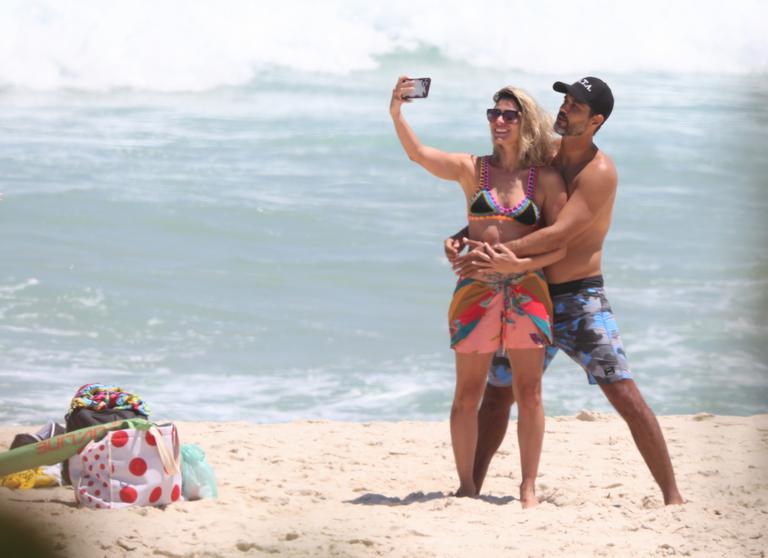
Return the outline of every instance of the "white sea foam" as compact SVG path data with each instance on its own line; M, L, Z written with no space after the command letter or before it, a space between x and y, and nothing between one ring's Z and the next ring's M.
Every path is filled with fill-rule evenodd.
M6 285L0 286L0 297L5 297L13 295L18 292L22 291L30 287L36 286L40 284L39 280L35 278L30 278L24 282L12 285Z
M161 369L140 373L131 370L129 363L124 367L93 366L85 364L67 369L65 373L58 369L42 366L28 365L17 371L0 369L0 381L13 387L0 395L0 421L36 422L62 416L71 397L78 386L90 382L117 383L145 398L157 416L194 420L246 420L256 422L281 422L299 419L357 420L364 419L394 420L403 418L432 419L446 415L452 388L453 376L445 362L435 354L409 356L402 359L378 363L375 371L367 361L350 359L329 367L288 368L278 371L262 371L256 375L242 374L220 374L215 378L208 374L161 374ZM46 385L46 399L28 406L29 396L22 386L29 382L37 382ZM442 404L433 402L436 391L442 394ZM16 409L12 416L8 409Z
M83 296L74 297L74 301L87 308L104 308L103 304L106 298L103 292L98 289L86 288Z
M7 325L0 325L0 331L5 331L18 334L28 334L41 335L53 337L82 337L94 339L99 338L99 333L94 331L81 331L57 329L53 328L35 327L23 327Z
M725 11L714 0L666 2L662 0L628 3L594 0L587 9L573 9L571 2L544 0L537 2L486 0L449 5L437 0L393 0L375 5L359 0L286 0L276 3L235 0L222 4L211 0L121 1L106 3L95 0L62 3L51 0L5 0L0 6L0 86L47 90L69 88L100 91L121 88L161 91L201 90L249 83L265 69L279 67L304 72L340 74L376 68L382 56L399 52L426 53L437 51L444 58L476 66L527 71L580 73L645 71L654 72L765 73L768 66L768 42L763 28L768 9L760 0L734 0Z

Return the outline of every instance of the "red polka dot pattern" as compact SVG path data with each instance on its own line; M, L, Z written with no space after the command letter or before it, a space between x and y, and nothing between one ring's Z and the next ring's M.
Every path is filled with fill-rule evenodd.
M120 498L122 502L129 503L134 503L138 496L137 492L134 488L129 486L124 486L120 491Z
M151 494L149 499L150 503L155 503L161 498L162 494L162 488L158 486L158 487L154 488Z
M120 430L113 433L111 437L111 441L114 447L122 447L126 445L129 438L128 433L124 430Z
M143 476L147 469L147 464L145 460L141 458L134 458L129 465L129 471L135 476Z
M165 472L156 447L162 442L178 456L179 442L176 428L172 427L160 427L161 439L145 431L131 429L111 432L102 442L91 442L71 460L70 471L75 488L74 495L79 505L93 509L125 508L131 506L158 506L180 501L182 497L180 473L169 475Z

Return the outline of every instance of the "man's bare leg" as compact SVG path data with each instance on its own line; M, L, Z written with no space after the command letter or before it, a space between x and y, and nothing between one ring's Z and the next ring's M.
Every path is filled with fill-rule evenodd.
M656 417L645 401L633 380L623 380L610 384L601 384L600 386L610 402L627 423L636 444L652 475L662 491L665 504L681 504L685 502L678 490L673 469L664 437Z
M480 493L485 478L492 458L500 446L505 436L508 427L511 407L514 402L514 393L512 387L499 387L487 384L478 416L478 436L475 456L473 476L477 493Z

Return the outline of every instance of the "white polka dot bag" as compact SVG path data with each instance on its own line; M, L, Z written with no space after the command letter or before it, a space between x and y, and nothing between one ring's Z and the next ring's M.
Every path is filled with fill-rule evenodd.
M182 481L179 463L180 446L176 427L172 424L160 425L151 425L148 430L131 429L112 431L99 441L92 441L69 460L70 475L78 504L83 507L102 509L114 509L135 506L160 506L175 502L180 498Z

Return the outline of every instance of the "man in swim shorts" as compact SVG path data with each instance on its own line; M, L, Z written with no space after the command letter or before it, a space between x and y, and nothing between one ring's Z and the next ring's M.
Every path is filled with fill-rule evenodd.
M665 504L679 504L685 502L678 490L666 443L655 415L644 400L632 377L617 325L604 291L601 264L603 243L609 228L617 186L617 173L613 161L593 143L593 137L613 111L613 95L607 84L598 78L587 77L571 84L556 82L552 89L565 95L553 129L562 137L552 163L562 174L567 186L568 201L553 224L513 241L497 246L484 245L456 236L446 241L446 252L457 274L463 277L472 277L491 272L512 273L518 270L518 258L549 252L567 246L567 256L545 269L554 311L554 344L548 348L545 368L560 349L585 369L589 383L600 387L610 402L627 423L636 445L662 492ZM475 483L479 493L491 459L505 436L514 397L509 367L505 366L503 355L497 355L492 365L478 420L479 435L474 466ZM457 255L466 244L471 249L466 255Z

